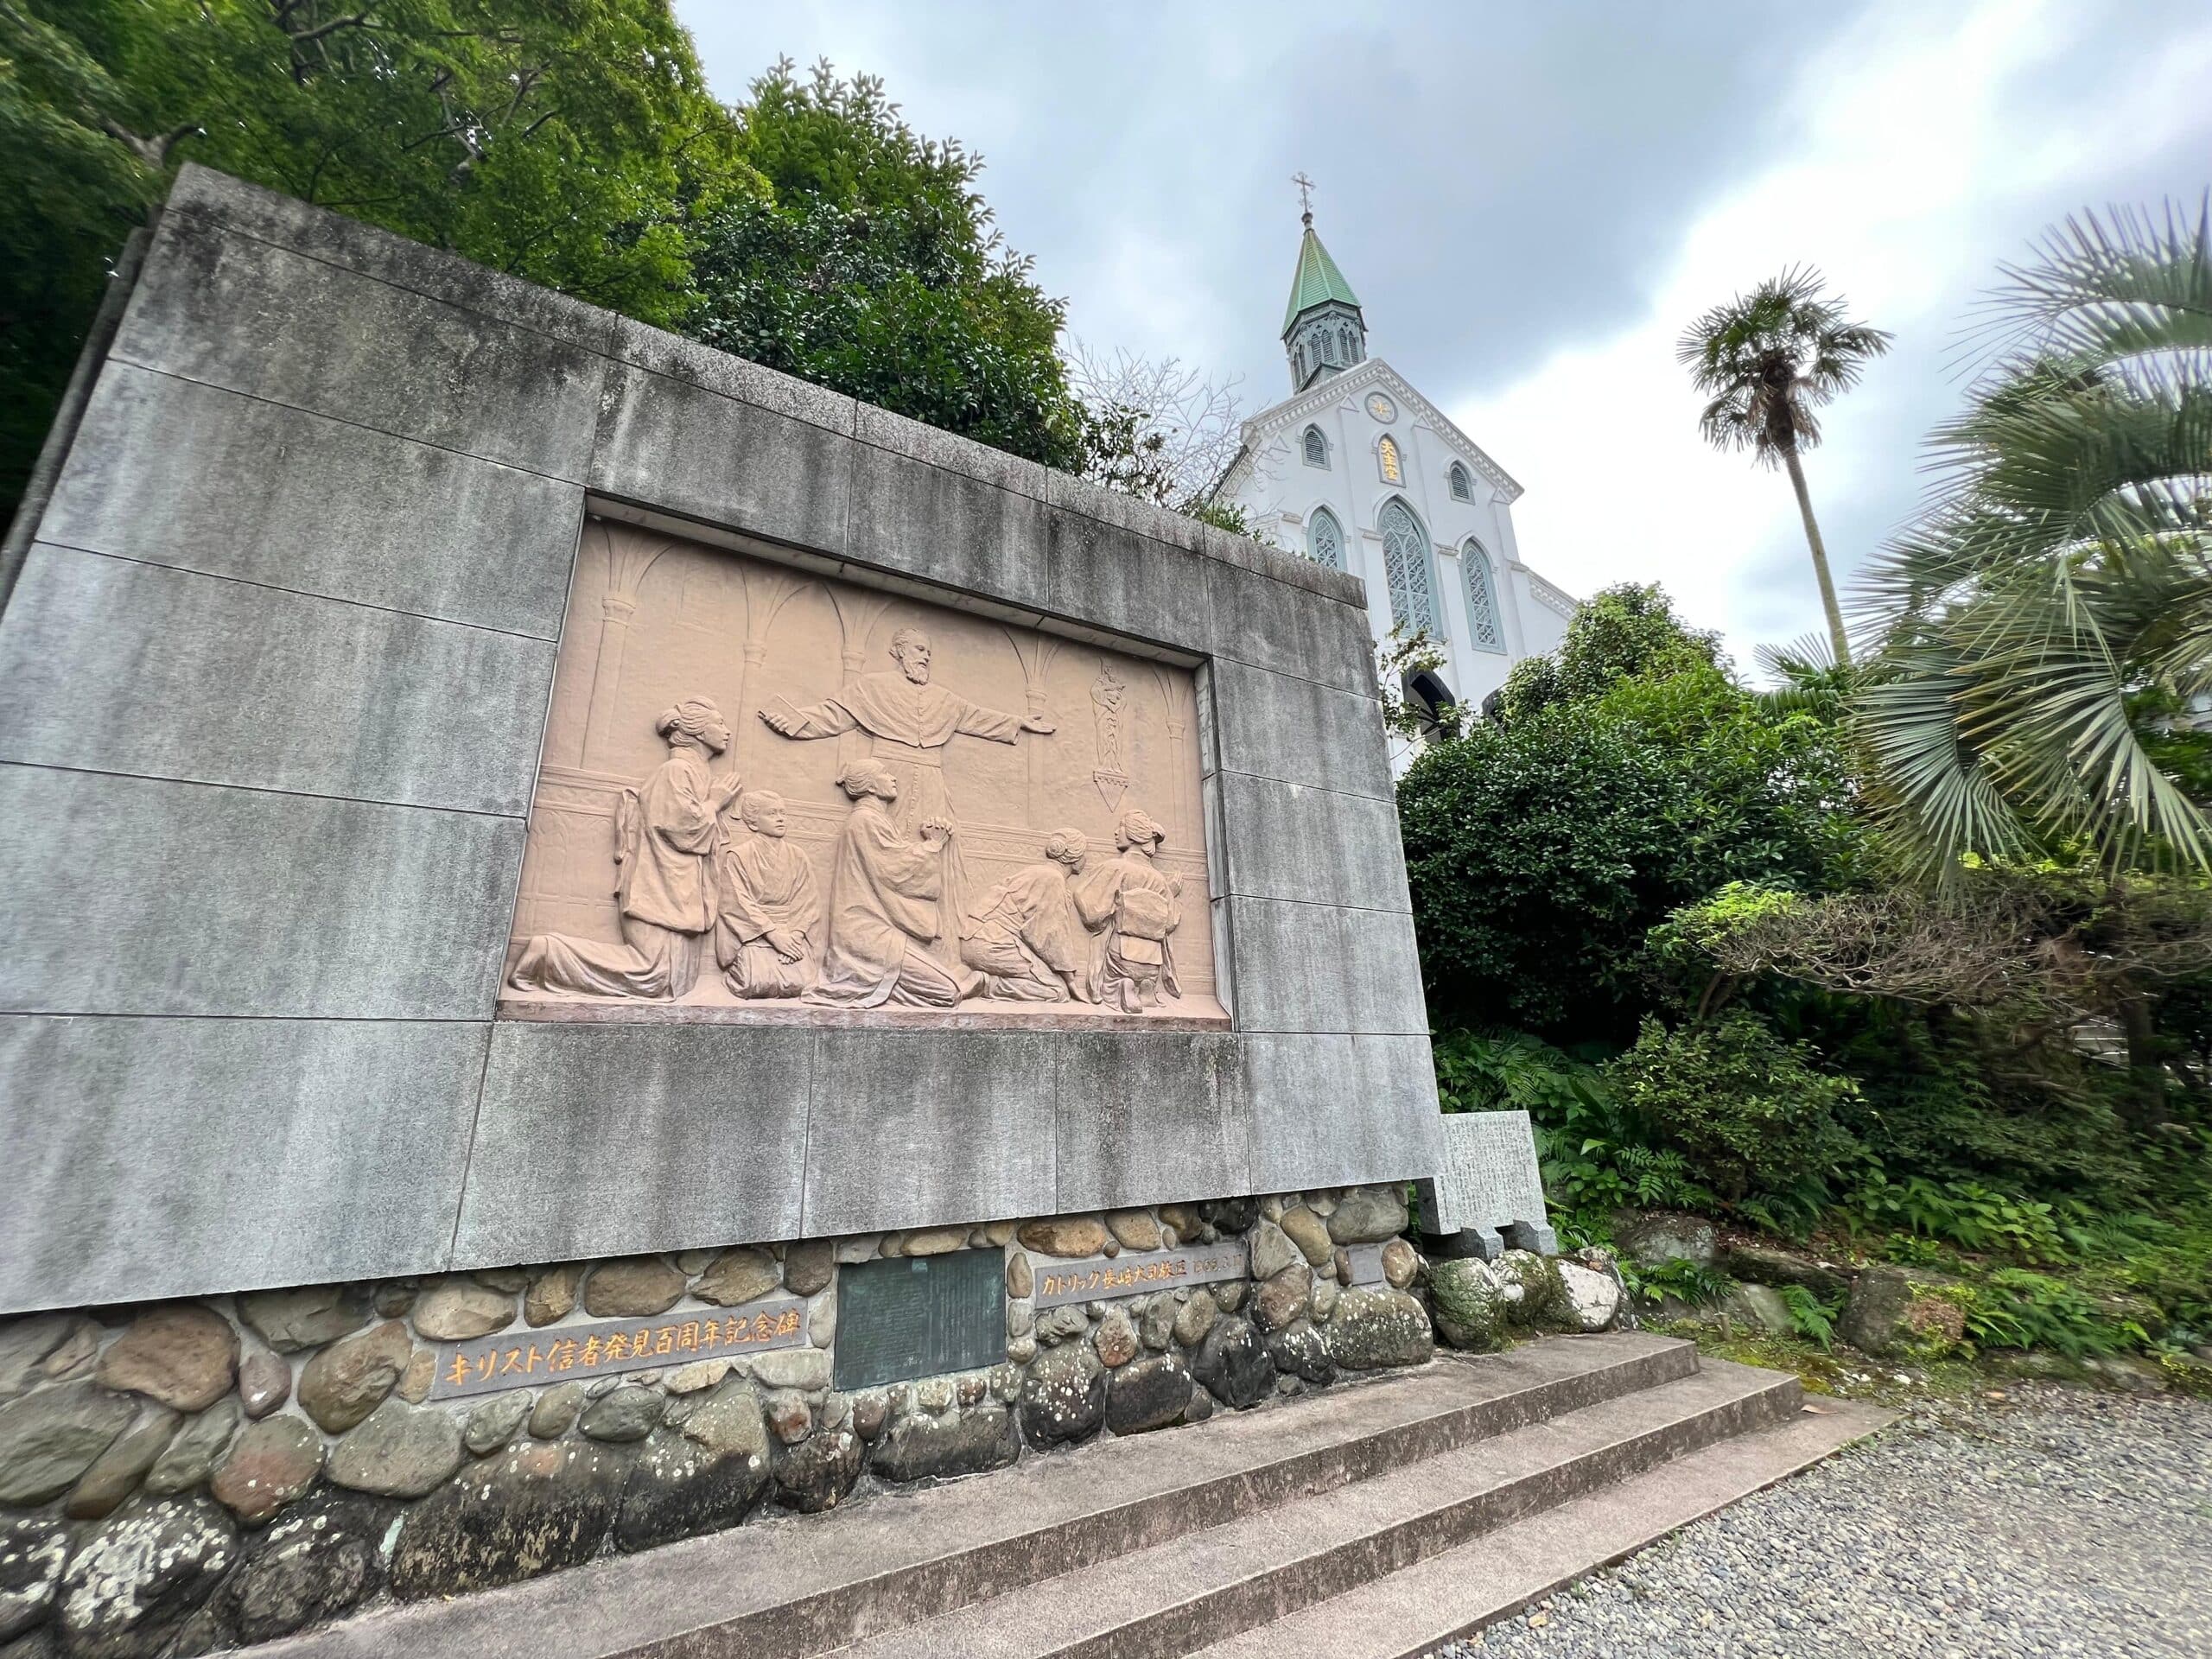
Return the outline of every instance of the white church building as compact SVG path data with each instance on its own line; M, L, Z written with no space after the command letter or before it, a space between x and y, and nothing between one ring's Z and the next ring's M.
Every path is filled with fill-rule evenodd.
M1521 657L1547 653L1558 644L1577 601L1522 563L1510 511L1522 487L1382 359L1369 356L1360 302L1317 235L1308 211L1281 335L1289 362L1293 394L1243 423L1241 448L1212 493L1243 508L1255 531L1285 549L1358 575L1366 582L1378 647L1424 629L1445 659L1433 683L1408 688L1433 703L1438 694L1478 709Z

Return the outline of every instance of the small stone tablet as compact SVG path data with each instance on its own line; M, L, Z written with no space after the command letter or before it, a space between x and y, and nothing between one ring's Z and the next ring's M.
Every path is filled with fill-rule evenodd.
M1558 1249L1556 1236L1548 1224L1531 1127L1526 1111L1514 1110L1446 1115L1441 1122L1445 1166L1433 1180L1421 1183L1422 1230L1434 1236L1469 1235L1478 1253L1492 1258L1510 1245L1554 1255Z

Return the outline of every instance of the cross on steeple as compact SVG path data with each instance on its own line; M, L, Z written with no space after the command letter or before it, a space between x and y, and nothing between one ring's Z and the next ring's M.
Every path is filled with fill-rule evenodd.
M1302 169L1294 175L1291 181L1298 187L1300 194L1302 222L1309 228L1313 222L1310 198L1310 193L1313 186L1313 181Z

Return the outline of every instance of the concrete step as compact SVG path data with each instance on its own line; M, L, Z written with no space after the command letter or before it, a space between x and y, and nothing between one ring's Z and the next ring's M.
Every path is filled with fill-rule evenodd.
M1458 1447L1317 1497L1263 1510L842 1649L840 1659L1176 1659L1231 1633L1254 1630L1422 1561L1479 1535L1650 1469L1675 1457L1787 1421L1798 1413L1802 1394L1794 1377L1709 1361L1697 1374Z
M1325 1654L1332 1659L1418 1659L1446 1643L1520 1611L1573 1582L1790 1475L1889 1424L1897 1414L1862 1403L1825 1400L1805 1404L1791 1421L1717 1443L1458 1546L1270 1624L1198 1649L1191 1659L1280 1659L1284 1652Z
M257 1650L274 1659L353 1659L397 1652L467 1652L474 1659L555 1653L578 1658L800 1659L1279 1508L1339 1492L1552 1419L1696 1377L1699 1360L1691 1344L1642 1333L1552 1339L1481 1359L1459 1356L1190 1428L1095 1443L1071 1452L1027 1458L1011 1469L920 1491L883 1491L825 1516L766 1516L734 1529L453 1600L381 1610Z

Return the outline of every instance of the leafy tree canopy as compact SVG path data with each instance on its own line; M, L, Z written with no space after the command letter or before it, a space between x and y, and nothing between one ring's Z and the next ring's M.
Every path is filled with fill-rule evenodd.
M982 161L958 144L917 136L873 76L841 80L823 64L802 79L785 61L754 83L750 104L739 112L741 152L768 184L762 194L734 198L706 222L696 266L702 299L685 327L704 342L1046 464L1073 470L1084 455L1084 417L1057 349L1065 308L1034 285L1030 260L1008 250L974 185Z
M1656 589L1623 588L1599 595L1577 616L1540 696L1508 697L1508 717L1430 744L1400 785L1399 808L1432 1014L1441 1026L1509 1024L1569 1040L1631 1041L1648 998L1645 934L1674 911L1737 879L1812 888L1846 880L1863 855L1863 835L1850 813L1850 767L1834 728L1808 713L1773 709L1737 684L1720 664L1713 639L1683 627Z

